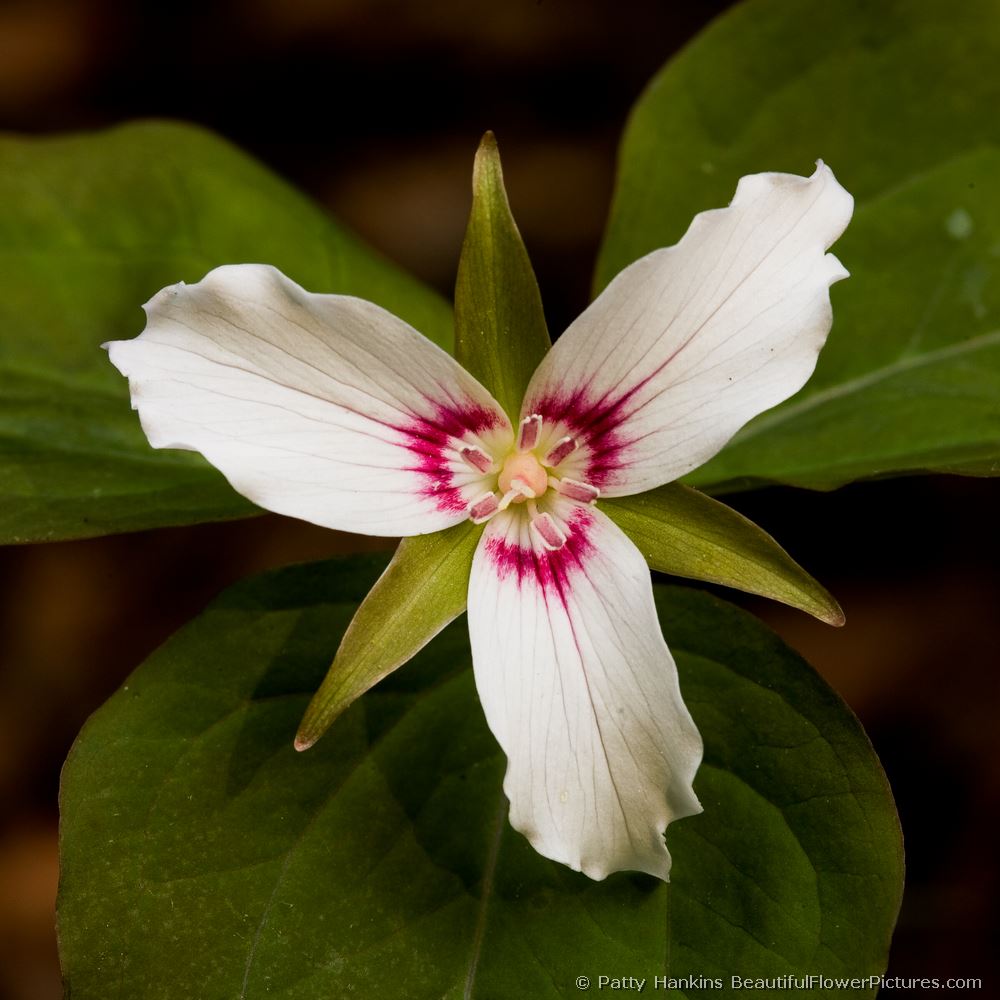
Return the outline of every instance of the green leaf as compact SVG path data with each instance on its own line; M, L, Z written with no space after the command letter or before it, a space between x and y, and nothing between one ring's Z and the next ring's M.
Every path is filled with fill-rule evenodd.
M199 455L150 449L130 406L126 381L112 368L99 344L138 335L145 321L140 306L162 287L180 280L196 281L217 264L271 262L309 290L348 293L376 301L448 348L452 322L445 302L381 260L327 218L324 212L242 153L210 134L189 126L149 122L95 134L48 139L0 138L0 408L0 543L77 537L246 515L255 512Z
M342 715L314 751L296 755L290 740L300 713L361 597L385 563L356 560L290 568L234 587L151 657L89 722L66 763L62 786L60 948L68 992L75 1000L213 998L523 998L576 997L579 975L710 976L813 974L862 977L882 972L900 898L902 857L896 816L884 776L860 726L836 695L803 661L750 616L700 593L662 586L656 590L663 627L677 658L685 697L705 738L706 755L695 786L706 811L669 827L673 882L620 873L599 884L539 856L508 826L501 782L505 765L476 701L464 626L459 622ZM838 990L845 997L874 996L875 987Z
M933 0L897 0L876 4L855 0L817 6L805 31L797 0L748 0L721 17L661 71L637 104L621 148L619 181L596 279L600 288L623 266L652 249L677 242L695 212L727 204L741 175L768 169L807 173L821 156L858 200L855 218L834 250L853 276L832 289L835 323L813 379L794 399L751 422L719 456L687 479L694 485L716 492L776 482L826 489L861 478L933 471L995 476L1000 470L1000 192L996 181L1000 168L1000 75L1000 18L992 0L943 5Z
M458 268L455 298L456 359L492 393L516 425L524 392L536 367L550 346L540 294L534 272L508 203L496 140L490 131L483 138L476 155L473 173L473 202Z
M436 635L465 610L471 566L483 527L467 520L444 531L402 539L388 567L360 605L343 638L330 669L310 703L296 735L296 749L309 749L352 702L383 678L407 662Z
M652 569L678 576L715 583L773 599L804 611L834 626L844 625L844 614L835 599L799 566L771 536L735 510L678 482L642 494L602 500L602 508L637 545Z

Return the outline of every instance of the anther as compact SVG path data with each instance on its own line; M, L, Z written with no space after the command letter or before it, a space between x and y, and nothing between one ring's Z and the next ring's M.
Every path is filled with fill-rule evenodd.
M548 513L543 513L531 518L530 527L536 534L544 548L550 551L560 550L566 543L566 536Z
M493 466L493 461L487 453L477 446L466 446L461 449L461 456L469 466L484 474L490 472Z
M559 464L577 448L577 444L576 439L570 436L565 436L558 441L552 450L548 453L544 459L545 466L553 467Z
M537 414L533 414L524 418L520 423L519 429L518 446L519 451L528 451L534 448L537 444L541 433L542 423L542 417Z
M590 484L568 478L563 478L552 483L554 477L550 477L550 484L562 495L570 499L584 503L593 503L601 495L598 488Z
M484 522L494 515L500 508L500 502L496 494L492 493L486 493L473 502L469 509L469 517L472 522L478 524Z

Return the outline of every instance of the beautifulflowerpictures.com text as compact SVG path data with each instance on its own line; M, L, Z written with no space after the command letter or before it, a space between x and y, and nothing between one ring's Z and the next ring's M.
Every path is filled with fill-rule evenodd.
M833 977L814 974L805 976L786 976L759 978L734 975L727 978L701 976L671 977L665 976L645 977L600 975L596 977L580 976L575 980L578 990L619 991L635 992L677 990L692 991L729 989L735 991L775 990L780 991L807 990L814 991L877 989L982 990L983 978L946 978L885 976L849 977Z

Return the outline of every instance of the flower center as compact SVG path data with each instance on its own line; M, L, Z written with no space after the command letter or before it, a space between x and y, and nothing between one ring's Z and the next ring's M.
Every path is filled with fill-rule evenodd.
M477 444L465 443L458 452L469 468L481 474L486 491L469 505L469 517L475 524L483 523L512 504L524 504L532 532L544 548L551 551L561 548L567 541L567 527L548 511L539 511L536 501L550 490L570 500L584 504L593 504L599 496L600 490L589 483L568 477L559 467L578 449L578 442L574 436L557 437L557 432L544 433L543 418L536 413L523 418L519 426L515 450L506 455L497 474L498 460ZM535 450L543 456L540 460Z
M499 476L498 486L501 493L506 494L512 490L518 490L512 502L522 502L526 499L539 497L546 492L548 484L548 473L539 460L531 453L518 453L514 452L506 458ZM519 486L528 488L519 490Z

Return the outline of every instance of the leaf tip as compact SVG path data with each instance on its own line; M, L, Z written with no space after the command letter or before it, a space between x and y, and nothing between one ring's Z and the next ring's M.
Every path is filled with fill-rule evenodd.
M815 617L826 624L830 625L837 628L843 627L846 623L846 615L837 601L830 594L824 594L826 599L824 603L818 611L814 612Z
M299 752L305 751L311 748L315 743L318 737L309 736L304 734L300 731L296 736L293 742L294 749Z
M317 709L318 691L310 703L299 725L293 741L294 749L298 752L303 752L313 747L324 734L332 721L332 718L324 718L324 714Z
M484 182L499 180L502 188L502 171L497 140L494 133L488 130L484 134L481 139L475 155L473 169L473 188L474 194Z

